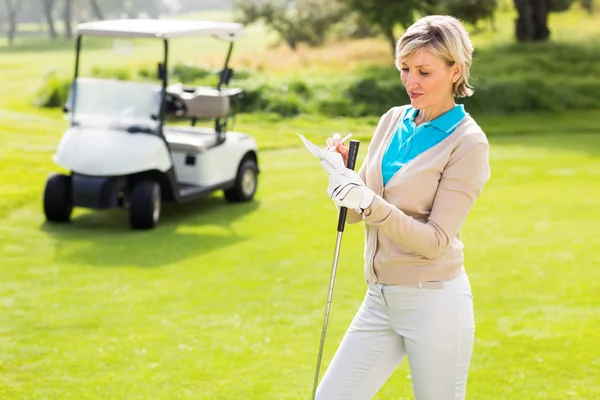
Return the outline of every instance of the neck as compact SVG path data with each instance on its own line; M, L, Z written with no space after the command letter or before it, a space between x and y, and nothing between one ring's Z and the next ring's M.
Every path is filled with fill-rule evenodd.
M418 114L415 119L415 122L418 124L429 122L437 118L450 110L455 107L455 103L454 98L450 98L433 106L420 109Z

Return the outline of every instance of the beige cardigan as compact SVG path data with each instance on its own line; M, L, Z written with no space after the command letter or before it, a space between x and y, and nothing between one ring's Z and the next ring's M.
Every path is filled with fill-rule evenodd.
M452 279L459 274L463 267L464 256L460 233L460 228L490 177L490 170L488 158L488 142L484 133L468 113L450 136L404 165L383 188L382 169L382 159L388 144L405 107L394 107L382 116L378 124L359 174L367 186L375 192L373 203L362 215L348 209L347 223L365 222L365 277L368 282L375 283L401 284Z

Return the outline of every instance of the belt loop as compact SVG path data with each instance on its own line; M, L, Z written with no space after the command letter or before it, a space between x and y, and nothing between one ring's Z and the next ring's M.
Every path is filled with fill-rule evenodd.
M386 300L385 295L384 289L385 285L383 284L382 283L380 287L381 299L386 308L389 308L389 306Z
M423 288L422 282L418 282L418 288L421 289Z

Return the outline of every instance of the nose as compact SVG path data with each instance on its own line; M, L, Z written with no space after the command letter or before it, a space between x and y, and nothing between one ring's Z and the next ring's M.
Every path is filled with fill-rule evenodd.
M418 89L420 85L419 80L419 76L418 71L409 71L406 75L406 81L404 84L405 87L406 85L406 89L412 92L417 90Z
M418 88L419 85L417 76L414 72L410 71L407 75L405 85L408 91L413 91Z

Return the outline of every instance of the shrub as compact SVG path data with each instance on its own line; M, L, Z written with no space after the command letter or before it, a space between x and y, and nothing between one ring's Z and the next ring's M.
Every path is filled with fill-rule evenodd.
M600 52L596 51L597 45L584 45L549 43L536 45L523 44L499 46L492 49L485 49L476 53L472 78L475 93L473 97L456 100L465 105L469 113L502 114L600 108ZM394 106L406 104L410 101L400 80L398 71L388 66L372 66L336 76L316 74L304 79L297 76L287 78L266 75L257 71L237 70L230 85L243 88L243 96L237 100L235 109L241 113L265 112L280 116L291 116L303 113L317 114L329 116L379 116ZM44 78L43 84L36 96L36 105L43 107L60 107L66 101L70 80L55 74L50 74ZM216 72L198 66L176 65L173 69L171 81L182 81L188 84L215 84L217 80ZM94 73L101 77L138 79L155 77L155 67L141 67L137 70L111 69L95 69Z
M493 79L483 80L476 85L474 96L460 100L470 112L474 112L490 114L510 114L524 112L553 111L560 111L578 109L600 108L600 81L592 79L584 79L565 81L558 84L557 80L552 80L541 77L529 77L521 78L517 77L512 79Z
M267 101L265 97L265 93L270 90L269 86L265 82L259 81L253 81L244 86L244 91L240 100L239 101L239 112L243 112L264 111L267 106Z
M174 66L170 75L170 79L180 82L188 84L192 84L198 81L198 80L202 80L212 75L212 72L204 68L198 66L194 66L182 64L178 64Z
M277 84L270 84L263 80L255 80L257 79L243 82L234 82L244 89L243 97L239 100L239 112L254 112L258 111L275 113L284 116L296 115L308 111L313 90L306 82L295 79L288 82L281 82Z
M35 106L39 107L48 108L63 107L66 101L72 80L73 79L61 76L54 72L51 72L43 78L42 84L35 96L34 101Z
M253 79L234 83L244 90L242 97L237 100L236 110L243 113L262 112L274 113L283 116L293 116L302 113L308 113L332 116L379 116L393 106L408 104L410 101L399 78L385 71L380 77L375 77L374 71L364 72L350 81L333 81L326 84L313 83L312 86L296 78L288 82L269 83L265 80ZM564 80L547 76L517 75L511 76L486 76L473 82L475 89L475 96L456 100L461 103L472 113L499 114L511 114L525 112L553 111L600 108L600 81L593 77ZM61 107L66 101L71 79L52 73L44 78L43 84L36 94L35 105L41 107Z
M296 79L294 79L288 83L287 88L290 92L295 93L303 98L308 99L312 97L313 92L306 82Z
M404 88L400 80L397 76L391 79L384 77L380 79L368 76L357 81L348 87L347 92L348 96L352 102L360 111L360 115L374 115L383 113L395 105L404 104L408 103L408 97Z
M94 77L104 79L132 80L132 70L128 68L120 67L115 67L111 68L107 67L94 67L91 72L91 76ZM139 74L135 73L135 77Z
M317 101L314 107L314 113L319 114L334 116L357 116L361 115L362 111L357 105L352 103L349 98L345 97L333 97L329 98L325 98Z
M234 70L233 79L237 81L244 80L251 78L255 75L254 72L246 68L237 68L235 69Z
M286 117L298 115L302 112L306 104L306 101L296 94L291 92L285 93L281 93L273 92L266 97L266 107L264 111L281 115Z
M140 67L137 72L137 74L141 79L146 80L154 80L158 79L158 67L155 65L147 65Z

